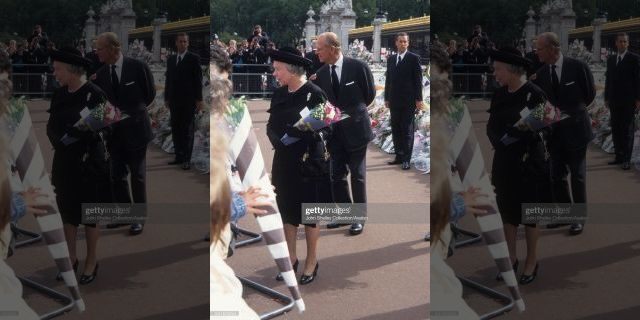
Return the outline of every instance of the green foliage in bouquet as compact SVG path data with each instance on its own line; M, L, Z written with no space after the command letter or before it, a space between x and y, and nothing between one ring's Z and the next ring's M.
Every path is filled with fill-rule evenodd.
M229 100L229 104L225 111L224 116L229 125L235 128L239 125L243 117L245 111L247 107L246 100L244 96L238 98L233 98Z
M24 115L24 113L27 108L25 98L26 97L22 96L18 98L10 98L7 113L7 117L9 130L9 134L13 137L13 134L16 130Z

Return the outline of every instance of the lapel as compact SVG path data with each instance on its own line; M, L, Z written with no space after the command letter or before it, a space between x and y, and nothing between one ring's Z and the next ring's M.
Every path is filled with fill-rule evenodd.
M123 60L122 68L121 72L121 76L119 80L119 91L120 93L123 92L124 85L126 82L127 71L129 63L128 58L124 57Z
M346 57L343 58L343 63L341 72L340 85L340 92L343 92L342 88L343 89L345 85L347 76L349 73L345 70L347 70L349 64Z

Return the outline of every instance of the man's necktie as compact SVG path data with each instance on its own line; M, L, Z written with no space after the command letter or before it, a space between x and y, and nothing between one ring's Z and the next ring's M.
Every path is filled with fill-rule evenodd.
M118 90L119 84L118 77L116 71L116 65L112 65L111 68L111 77L112 87L114 92L117 97L118 94Z
M339 96L340 85L339 82L338 77L336 71L336 65L332 65L331 68L332 70L331 75L332 87L336 100Z
M399 55L398 55L397 62L396 66L399 65L400 61L401 63L402 57Z
M618 57L617 61L616 66L621 62L622 58L619 54Z
M177 63L178 64L181 62L182 58L181 56L178 56Z
M557 65L551 65L552 70L551 74L552 78L552 86L556 99L558 96L558 91L560 86L559 81L559 79L556 70Z

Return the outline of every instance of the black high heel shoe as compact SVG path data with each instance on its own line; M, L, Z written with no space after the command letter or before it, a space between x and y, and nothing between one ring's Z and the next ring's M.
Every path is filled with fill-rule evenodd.
M519 261L516 259L515 263L512 266L512 270L513 268L514 273L517 273L517 270L519 265ZM503 281L503 278L501 272L498 272L497 276L496 277L496 281Z
M538 270L539 269L539 265L537 262L535 268L531 275L527 275L523 274L520 279L519 283L522 285L524 285L528 284L532 282L536 279Z
M88 284L94 281L97 276L98 269L99 265L97 262L96 264L93 271L91 275L87 275L83 274L80 278L78 282L80 283L78 284Z
M80 260L76 259L73 265L73 266L74 273L78 273L77 272L79 261ZM55 278L57 282L58 281L62 281L63 279L62 275L59 271Z
M313 282L317 274L319 263L317 262L312 275L307 275L303 274L300 279L300 283L301 285L305 285L310 283Z
M295 273L297 273L298 265L299 265L299 261L297 258L296 261L293 265L294 274ZM274 278L278 281L283 281L284 279L281 273L280 273Z

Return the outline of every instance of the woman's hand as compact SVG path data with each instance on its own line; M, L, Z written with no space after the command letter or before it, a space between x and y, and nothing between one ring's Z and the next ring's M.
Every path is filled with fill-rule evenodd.
M30 188L25 191L20 193L24 199L26 211L27 214L31 214L35 216L45 215L48 211L37 207L50 204L48 195L41 193L39 188Z
M467 191L461 192L461 194L464 200L465 208L465 214L470 214L477 215L486 214L487 210L480 208L480 206L485 206L490 204L488 200L488 194L480 192L480 188L472 187L468 187ZM480 198L486 198L484 199L478 199Z
M257 216L261 216L266 214L268 212L265 210L259 209L256 207L268 206L272 204L268 201L264 200L260 200L260 198L265 198L269 195L261 192L261 188L252 186L248 190L244 192L240 192L240 193L244 200L246 205L246 209L247 213L253 214Z

